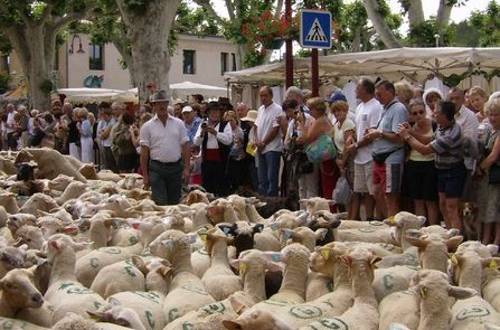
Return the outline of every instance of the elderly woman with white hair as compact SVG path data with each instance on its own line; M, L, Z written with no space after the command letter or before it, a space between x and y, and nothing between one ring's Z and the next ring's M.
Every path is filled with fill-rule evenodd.
M77 115L79 122L78 129L79 127L81 150L81 161L84 163L94 163L94 153L93 130L93 126L89 119L89 114L87 108L78 108L77 111Z

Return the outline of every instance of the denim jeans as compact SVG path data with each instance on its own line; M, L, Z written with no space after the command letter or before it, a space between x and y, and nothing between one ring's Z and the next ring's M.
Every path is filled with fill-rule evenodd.
M281 156L281 152L274 151L270 151L263 154L258 154L258 169L259 191L260 194L268 196L278 196L278 191L279 175Z
M174 163L162 163L154 161L149 162L149 177L152 194L152 198L157 205L174 205L179 203L181 195L183 166L181 161Z

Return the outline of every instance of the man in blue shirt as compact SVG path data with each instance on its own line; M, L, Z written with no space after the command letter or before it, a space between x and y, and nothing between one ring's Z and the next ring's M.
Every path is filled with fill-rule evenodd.
M192 146L194 137L202 120L197 115L197 114L192 107L188 105L189 106L184 106L182 110L182 116L187 132L190 144L191 144Z
M368 130L366 138L373 140L373 183L377 205L381 205L385 204L386 208L385 217L394 216L399 210L399 197L401 189L401 182L405 157L404 142L397 133L399 130L399 125L408 121L408 112L405 106L397 100L394 85L390 82L385 80L379 82L376 86L375 95L377 99L383 106L383 112L376 128Z

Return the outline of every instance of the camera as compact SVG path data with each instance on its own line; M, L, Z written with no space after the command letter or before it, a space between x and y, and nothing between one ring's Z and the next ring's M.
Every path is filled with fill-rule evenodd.
M202 123L201 126L202 129L206 129L208 125L206 121Z

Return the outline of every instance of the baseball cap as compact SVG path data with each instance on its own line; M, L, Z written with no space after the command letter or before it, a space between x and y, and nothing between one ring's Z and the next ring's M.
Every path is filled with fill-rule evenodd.
M347 100L344 94L340 91L334 91L330 96L327 101L329 102L327 103L333 103L339 101L343 101L347 102Z
M194 109L190 106L185 106L184 108L183 106L182 113L192 112L193 110Z

